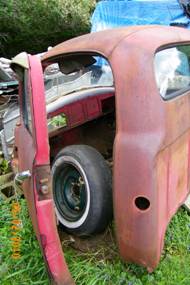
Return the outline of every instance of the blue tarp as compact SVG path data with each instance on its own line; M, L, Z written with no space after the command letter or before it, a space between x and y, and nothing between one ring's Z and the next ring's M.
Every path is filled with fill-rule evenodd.
M105 30L105 29L123 26L140 25L149 25L153 24L164 25L183 25L190 29L190 19L183 14L183 10L179 4L178 0L142 0L108 0L106 1L100 1L97 5L91 19L92 28L91 29L92 32L96 31Z

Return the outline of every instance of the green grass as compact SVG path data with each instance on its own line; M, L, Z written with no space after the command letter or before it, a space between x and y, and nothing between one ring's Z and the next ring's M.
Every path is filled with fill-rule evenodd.
M93 253L89 251L85 252L74 249L66 245L65 255L71 272L77 284L84 285L135 285L190 285L190 217L186 211L181 208L172 220L167 232L164 250L160 264L153 274L148 274L146 270L134 264L128 264L121 262L117 253L116 246L112 243L107 245L107 248L101 247ZM10 227L12 218L11 213L11 203L1 201L0 216L0 284L5 285L16 285L49 284L45 268L39 248L38 244L35 237L28 214L25 199L20 199L21 209L21 218L23 223L23 227L20 232L22 242L21 253L21 258L17 260L11 259L11 244L10 239L11 235L11 231ZM109 257L111 251L112 258Z

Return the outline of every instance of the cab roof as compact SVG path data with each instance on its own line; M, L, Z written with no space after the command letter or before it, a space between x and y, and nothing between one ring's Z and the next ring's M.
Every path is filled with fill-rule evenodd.
M50 50L42 56L42 61L50 61L62 54L68 54L84 52L98 53L101 54L107 58L110 56L116 47L123 43L123 41L127 41L136 46L140 44L142 48L159 39L160 44L163 40L163 44L174 42L185 42L190 41L190 31L186 29L177 27L161 26L131 26L127 27L118 28L91 33L68 40L62 43L57 45Z

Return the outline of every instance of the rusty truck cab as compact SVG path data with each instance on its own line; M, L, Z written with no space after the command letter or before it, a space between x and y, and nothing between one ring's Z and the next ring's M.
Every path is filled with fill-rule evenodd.
M53 158L58 154L57 167L64 152L59 153L60 149L72 145L88 144L92 147L96 147L103 157L99 157L100 165L104 165L103 140L107 141L108 132L105 126L105 121L110 118L115 121L114 131L111 136L113 168L112 172L113 184L113 213L115 224L115 233L120 255L126 261L131 261L144 266L151 272L158 264L164 243L165 232L170 220L189 193L190 171L189 159L190 133L190 32L185 29L155 26L121 28L85 35L65 42L53 48L44 55L41 63L33 56L25 55L25 65L16 57L12 64L20 77L20 96L21 120L16 129L16 155L18 159L19 172L30 170L31 177L26 180L23 185L26 197L28 201L30 212L51 278L58 284L73 284L64 259L57 233L53 208L54 206L49 162L51 153ZM59 105L55 101L45 108L45 102L43 76L43 71L52 64L58 63L66 74L71 74L90 65L98 56L107 61L112 71L113 86L98 86L98 90L85 90L80 94L74 90L69 94L70 101L59 98ZM50 119L63 113L68 123L61 129L48 133L46 118ZM105 208L111 218L110 208ZM59 219L59 210L57 205L56 211ZM102 140L102 144L98 144L98 138ZM70 222L71 230L75 222ZM79 186L83 187L85 179ZM79 155L75 148L75 156ZM111 196L107 197L107 204ZM80 218L84 216L82 211ZM97 198L96 204L100 203ZM50 143L50 154L48 147Z

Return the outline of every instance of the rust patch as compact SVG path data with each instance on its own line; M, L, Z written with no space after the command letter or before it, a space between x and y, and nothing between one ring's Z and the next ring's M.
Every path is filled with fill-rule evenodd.
M44 165L42 166L37 166L35 169L36 185L37 193L38 191L38 196L39 200L51 199L52 197L52 183L50 169L49 165Z

